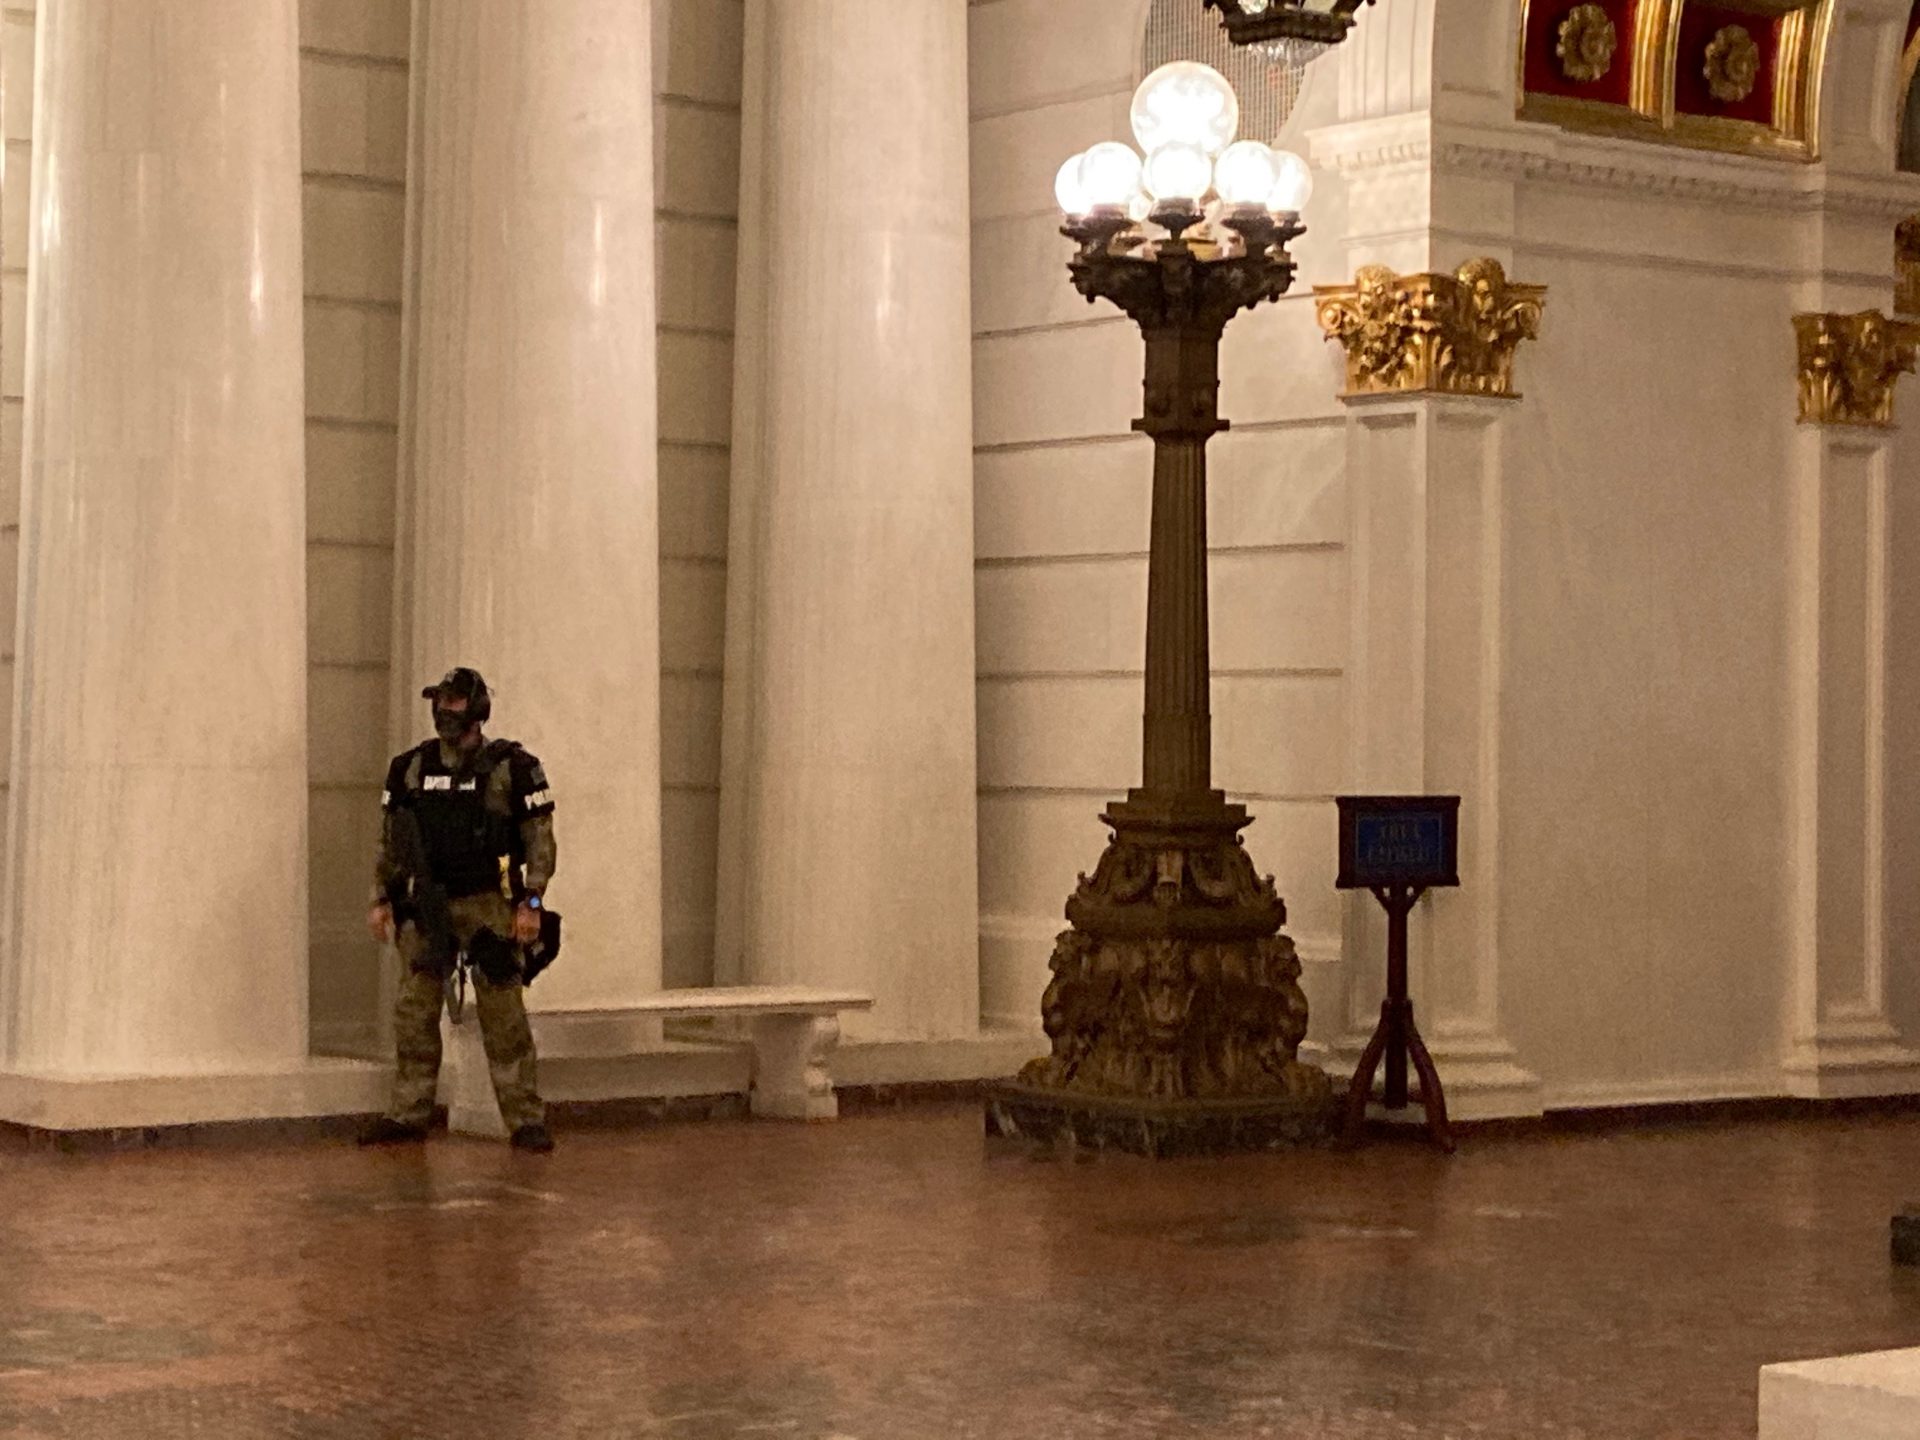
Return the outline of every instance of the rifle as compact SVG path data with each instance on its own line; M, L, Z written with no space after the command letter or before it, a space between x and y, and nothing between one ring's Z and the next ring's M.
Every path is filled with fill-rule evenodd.
M453 969L457 951L446 888L430 878L424 839L416 816L403 806L388 812L390 854L407 881L406 907L423 940L422 962L436 973L445 975Z
M460 952L452 924L449 899L444 886L430 878L424 839L416 816L403 806L388 812L390 854L406 879L408 887L406 906L423 939L422 963L444 977L452 975ZM561 947L561 917L553 911L541 911L541 935L523 950L523 984L529 984L555 960ZM511 969L512 938L500 937L496 947L491 936L484 933L476 937L480 953L476 961L493 959L496 948L507 950L505 965L479 964L479 969L500 984Z

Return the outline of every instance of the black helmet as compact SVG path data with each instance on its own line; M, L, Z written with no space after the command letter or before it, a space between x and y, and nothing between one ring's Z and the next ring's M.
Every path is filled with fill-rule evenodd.
M483 677L476 670L465 667L456 667L446 673L438 683L422 688L422 697L436 702L436 711L440 700L460 698L468 701L464 719L471 724L483 724L490 718L491 708L490 692Z

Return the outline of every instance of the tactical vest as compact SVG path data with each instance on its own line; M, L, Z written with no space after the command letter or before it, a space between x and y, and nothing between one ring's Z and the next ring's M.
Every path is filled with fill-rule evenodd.
M519 834L511 814L511 784L508 757L516 747L509 741L489 741L465 774L444 765L437 739L418 746L406 769L407 802L417 817L431 879L444 886L449 896L457 897L497 890L512 899L510 876L519 874Z

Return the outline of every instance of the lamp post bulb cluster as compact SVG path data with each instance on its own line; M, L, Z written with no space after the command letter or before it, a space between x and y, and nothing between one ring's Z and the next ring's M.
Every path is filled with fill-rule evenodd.
M1055 197L1069 220L1151 219L1177 232L1191 226L1217 202L1229 219L1269 215L1277 219L1296 220L1312 193L1310 168L1298 154L1254 140L1236 140L1241 109L1231 86L1219 72L1199 62L1183 61L1166 64L1149 75L1136 92L1131 107L1132 130L1140 149L1109 140L1069 158L1056 176Z

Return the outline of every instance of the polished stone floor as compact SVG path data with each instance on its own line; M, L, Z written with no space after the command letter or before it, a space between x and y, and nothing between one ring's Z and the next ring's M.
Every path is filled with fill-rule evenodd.
M1920 1274L1888 1265L1888 1214L1920 1193L1920 1116L1825 1119L1470 1140L1451 1161L1412 1144L1208 1162L1042 1159L985 1145L973 1107L940 1107L861 1116L814 1128L723 1122L566 1133L547 1159L444 1137L411 1152L362 1153L342 1143L68 1156L0 1150L0 1435L8 1439L323 1437L796 1437L802 1440L1073 1440L1287 1437L1291 1440L1713 1440L1754 1435L1755 1370L1767 1361L1920 1343Z

